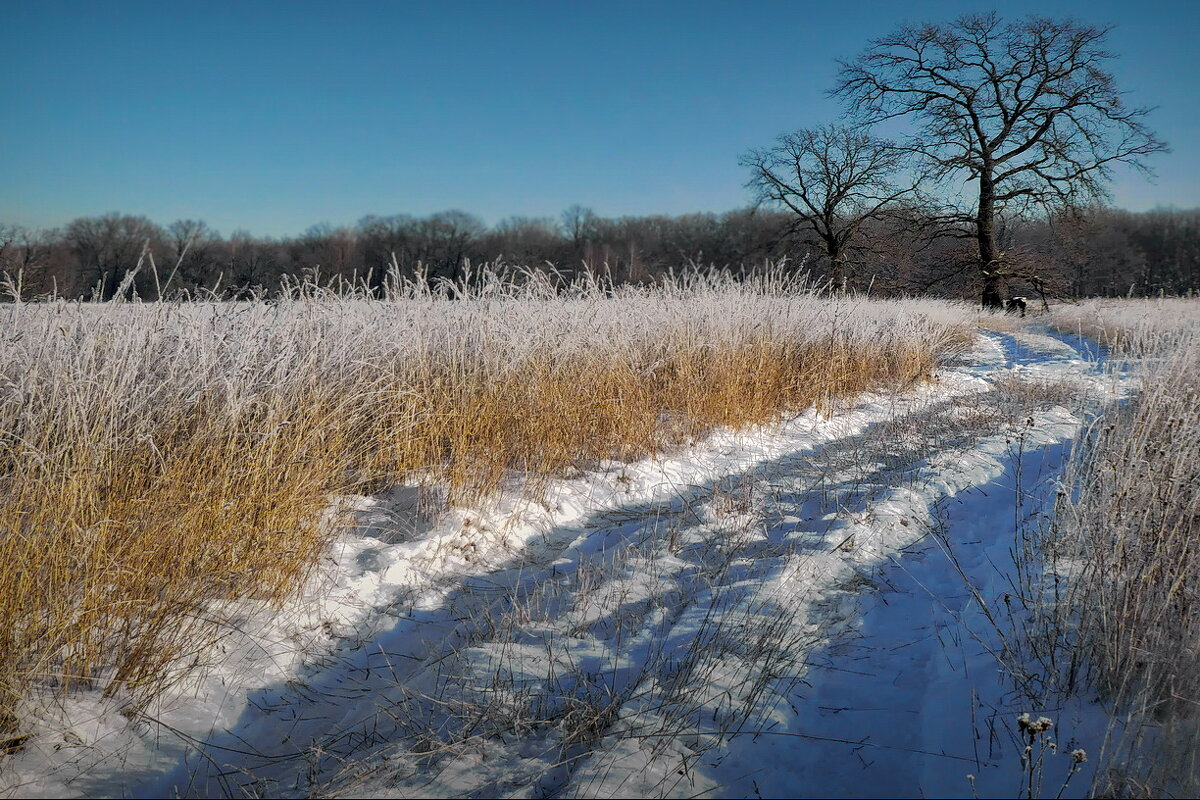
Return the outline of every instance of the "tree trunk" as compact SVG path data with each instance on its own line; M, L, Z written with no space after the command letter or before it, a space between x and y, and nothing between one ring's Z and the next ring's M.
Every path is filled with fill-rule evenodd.
M990 166L986 166L980 179L980 194L976 221L977 229L976 235L979 251L979 265L983 279L983 287L981 300L982 308L996 310L1003 309L1002 282L995 232L995 188Z
M840 255L833 255L831 259L829 274L829 279L830 289L835 292L845 292L846 286L846 281L843 261Z
M839 242L826 236L826 245L827 253L830 263L829 275L830 289L835 292L846 293L848 280L845 271L845 257Z

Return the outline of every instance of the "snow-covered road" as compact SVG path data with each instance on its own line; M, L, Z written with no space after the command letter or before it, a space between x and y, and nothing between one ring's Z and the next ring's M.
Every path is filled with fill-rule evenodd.
M976 350L933 384L861 399L827 416L809 413L777 425L717 434L685 450L635 464L605 464L588 474L556 482L536 501L503 495L484 507L425 516L411 488L374 498L350 498L359 520L294 606L275 616L247 612L208 671L167 704L121 716L95 698L74 700L59 716L61 731L38 736L0 775L19 795L290 796L344 792L353 796L964 796L972 773L979 796L1012 796L1023 780L1014 720L1021 710L1056 717L1061 745L1098 735L1096 710L1031 708L1001 665L1012 661L1002 638L1017 612L1014 557L1023 527L1042 513L1080 420L1080 391L1113 392L1069 340L1041 333L984 334ZM1046 784L1056 791L1070 763L1063 757L1047 761ZM1066 795L1086 791L1088 775L1079 774Z

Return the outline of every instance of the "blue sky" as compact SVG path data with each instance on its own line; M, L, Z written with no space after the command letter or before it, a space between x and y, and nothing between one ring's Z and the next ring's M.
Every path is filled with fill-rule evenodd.
M831 121L843 110L824 95L834 82L837 58L850 58L903 21L939 21L996 5L976 2L613 2L236 2L65 3L0 0L4 44L0 51L0 222L42 227L118 209L165 223L180 218L203 219L226 235L239 227L261 235L288 235L319 222L352 223L365 214L424 214L455 207L493 223L508 215L553 216L575 202L606 216L729 210L749 202L737 156L785 131ZM1160 106L1149 121L1174 152L1154 159L1158 184L1122 174L1114 188L1114 205L1135 209L1200 206L1200 62L1193 49L1200 30L1200 0L1010 2L1004 15L1044 14L1118 25L1110 37L1118 83L1134 104Z

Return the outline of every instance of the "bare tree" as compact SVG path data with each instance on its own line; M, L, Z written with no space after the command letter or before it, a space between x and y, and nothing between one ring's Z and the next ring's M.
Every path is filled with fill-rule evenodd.
M164 283L155 286L158 295L167 294L176 278L189 288L202 287L214 281L221 272L221 258L215 246L220 242L220 234L208 226L204 221L183 219L170 223L165 230L169 271Z
M747 185L756 192L758 201L785 207L796 215L800 227L810 230L821 240L830 264L829 275L833 285L844 290L848 279L847 261L865 221L882 217L887 206L912 191L912 187L898 188L892 179L903 167L905 152L891 142L846 127L826 126L780 135L774 146L750 151L738 162L753 172Z
M564 210L561 215L562 226L576 250L580 250L584 244L595 232L597 216L593 211L578 204L573 204Z
M383 292L390 270L405 269L409 278L414 274L416 258L413 254L419 238L417 220L410 215L399 214L383 217L371 214L360 219L357 226L367 283L371 292L378 294Z
M1143 157L1168 149L1143 123L1149 108L1128 108L1107 65L1114 56L1104 45L1111 28L1038 17L1007 23L993 13L964 16L950 23L907 26L875 42L853 62L842 62L839 82L833 93L849 102L866 123L907 116L919 127L911 140L911 149L924 156L934 178L977 181L977 192L946 215L976 240L984 307L1002 306L1002 286L1011 269L997 243L997 219L1006 214L1058 210L1104 198L1112 165L1123 162L1145 172Z
M247 296L256 292L260 293L266 288L264 284L271 284L279 279L279 245L273 241L254 238L248 231L239 229L232 233L225 244L224 253L226 268L237 293Z
M511 263L529 267L540 266L552 257L563 250L564 238L557 222L549 218L533 218L522 216L510 216L497 223L490 232L481 236L476 248L487 253L489 259L503 258Z
M62 258L55 258L55 245L58 232L51 230L36 230L17 226L0 224L0 271L18 277L19 282L34 293L41 294L55 293L59 285L66 286L68 275L62 268Z
M63 235L66 244L76 257L86 284L75 288L85 291L92 288L95 299L107 300L112 298L121 280L122 273L135 268L140 256L148 245L152 248L163 238L162 229L145 217L118 214L114 212L98 217L84 217L75 219L67 225Z
M310 279L318 281L343 280L356 280L355 274L360 265L360 229L343 226L336 227L327 222L310 225L301 237L292 241L290 248L294 261L308 274Z
M432 214L419 223L418 230L423 239L423 260L431 269L430 277L436 279L446 278L451 284L456 284L465 277L464 259L468 256L468 247L487 229L482 221L473 215L459 210L449 210Z

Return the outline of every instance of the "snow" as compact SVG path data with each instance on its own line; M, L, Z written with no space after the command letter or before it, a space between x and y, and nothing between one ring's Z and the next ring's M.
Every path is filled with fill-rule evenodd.
M981 335L974 351L927 383L900 395L867 395L825 415L813 412L749 430L721 431L685 449L632 464L611 462L529 498L516 489L473 507L427 514L418 486L335 501L355 512L356 526L341 533L314 576L285 609L234 608L227 637L183 683L148 709L86 693L33 710L43 722L24 750L1 761L0 787L22 796L299 795L342 791L357 796L963 796L971 773L980 796L1012 796L1023 779L1015 716L1022 711L1055 717L1058 739L1097 747L1106 721L1095 707L1026 707L1009 674L1020 667L995 616L1010 607L1022 521L1043 513L1081 418L1080 407L1046 406L1003 420L1009 401L992 387L1001 379L1059 383L1113 397L1126 388L1100 376L1071 340L1037 332ZM1056 792L1069 764L1067 755L1048 758L1046 782ZM1085 793L1089 774L1074 775L1065 797Z

